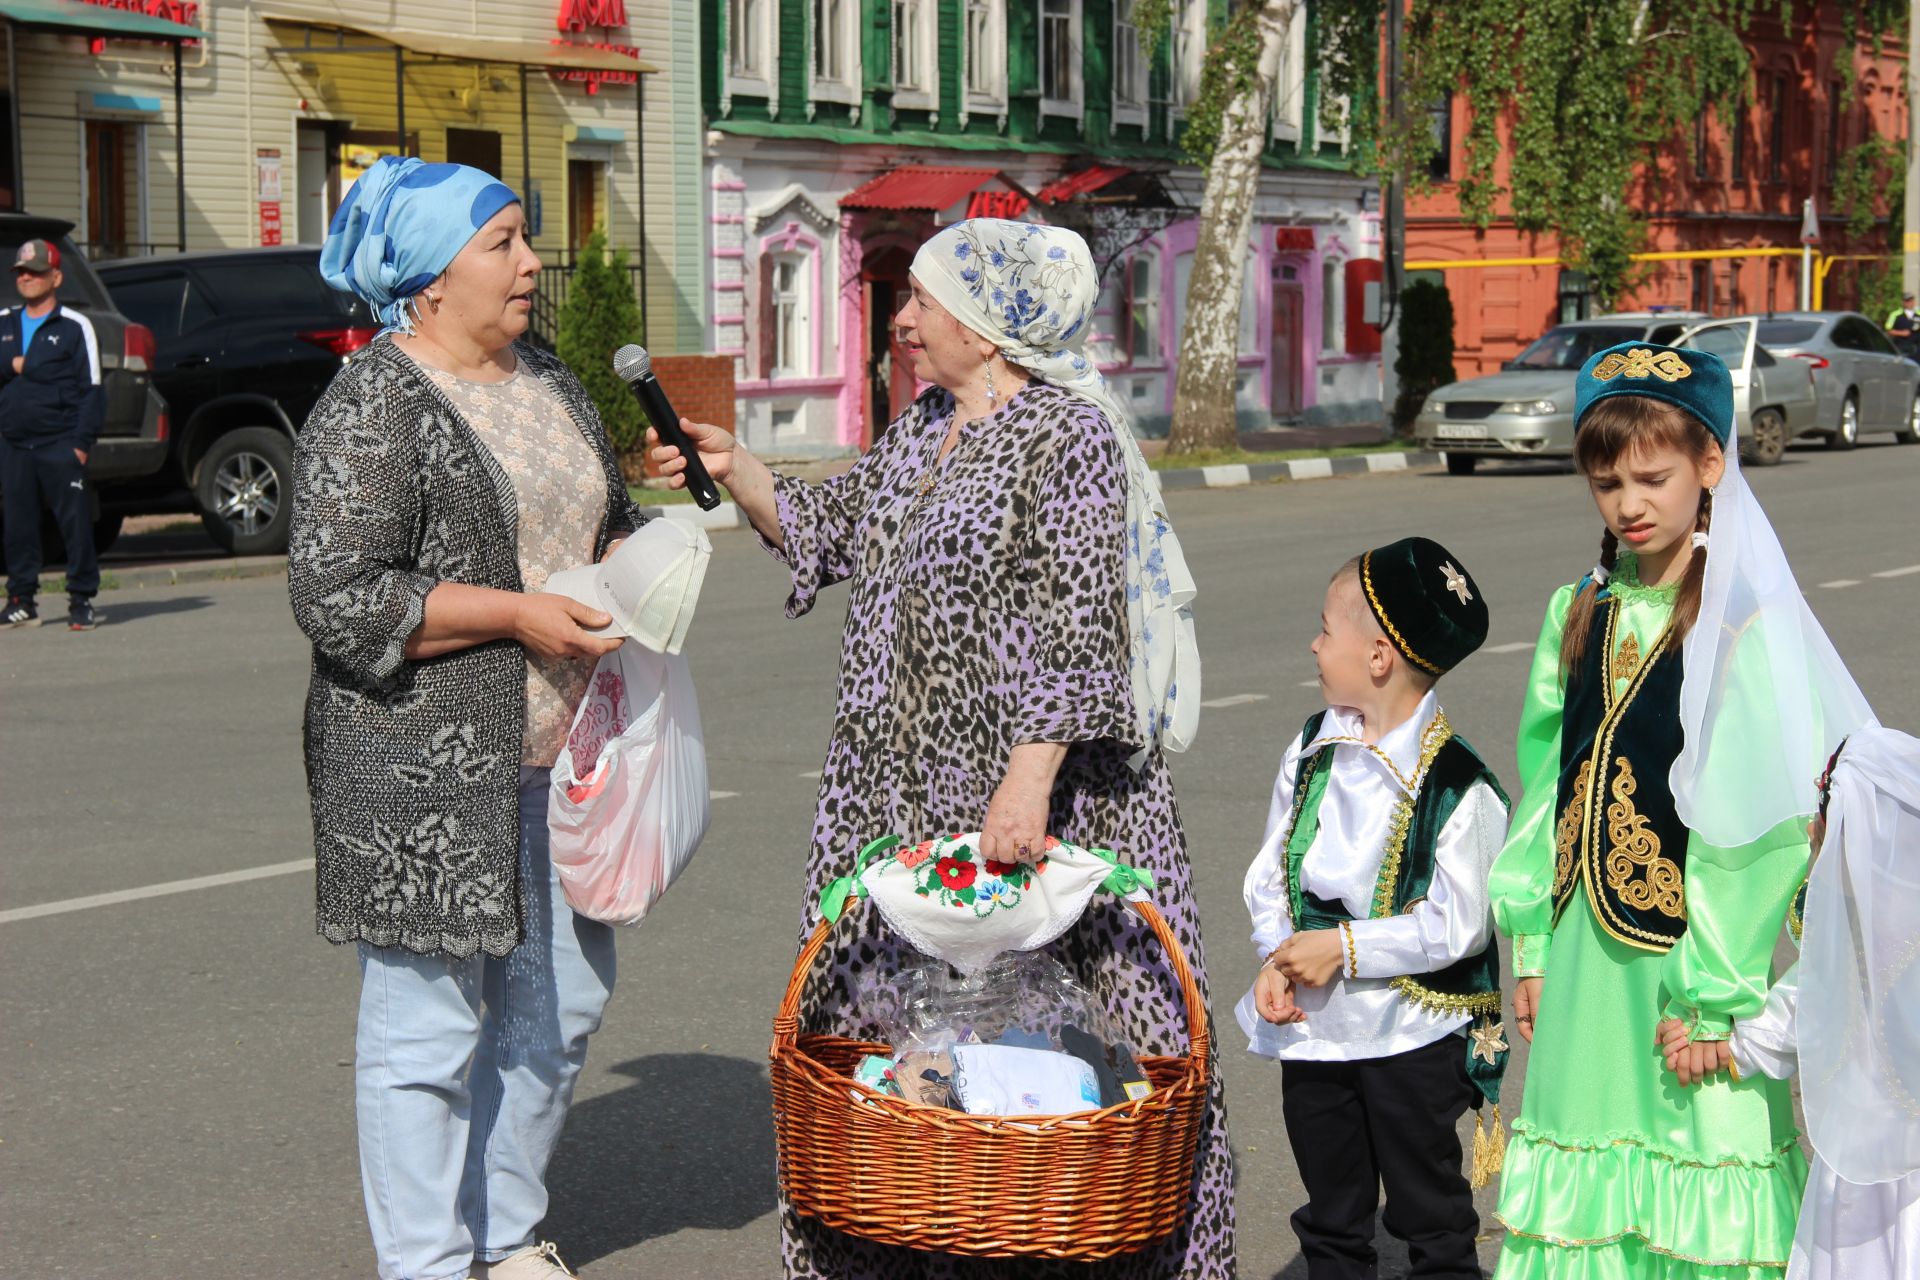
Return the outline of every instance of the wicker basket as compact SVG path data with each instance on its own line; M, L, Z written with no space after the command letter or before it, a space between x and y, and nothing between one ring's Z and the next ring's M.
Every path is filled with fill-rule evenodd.
M798 1008L804 983L833 926L823 921L799 956L774 1025L771 1073L781 1184L791 1207L840 1231L890 1245L978 1257L1034 1256L1092 1261L1138 1250L1174 1231L1189 1211L1198 1131L1208 1102L1208 1016L1184 952L1162 916L1147 902L1130 902L1170 957L1187 1011L1191 1050L1183 1057L1140 1057L1140 1064L1155 1088L1146 1098L1071 1116L1001 1119L918 1105L855 1083L850 1073L865 1054L891 1054L890 1045L799 1032Z

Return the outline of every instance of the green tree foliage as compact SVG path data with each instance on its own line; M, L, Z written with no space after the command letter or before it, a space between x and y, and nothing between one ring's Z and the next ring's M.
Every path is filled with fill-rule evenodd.
M1883 214L1897 214L1903 209L1906 159L1904 147L1896 140L1874 135L1843 152L1837 161L1833 192L1836 211L1846 217L1849 234L1857 239L1870 231Z
M610 357L620 347L635 340L640 331L638 308L624 249L608 255L605 233L596 228L579 255L566 298L559 311L556 353L571 369L592 398L616 451L627 452L638 446L645 423L630 389L613 371Z
M1397 434L1407 434L1429 393L1455 380L1454 312L1449 291L1443 283L1423 279L1410 282L1400 292L1399 349L1394 366L1400 390L1392 409L1392 424Z
M1357 133L1376 133L1378 162L1420 188L1436 143L1425 108L1451 94L1466 97L1468 121L1457 190L1463 216L1481 228L1492 224L1504 199L1519 230L1556 234L1569 265L1588 273L1604 306L1632 283L1629 256L1645 242L1644 193L1635 189L1636 176L1659 175L1706 111L1716 112L1731 126L1754 92L1748 41L1759 23L1780 21L1795 30L1813 18L1814 0L1412 0L1405 27L1403 119L1379 119L1363 90L1373 71L1366 49L1376 38L1380 0L1320 0L1319 43L1327 95L1351 94ZM1904 34L1906 4L1896 0L1847 0L1841 19L1857 37ZM1844 45L1836 70L1850 86L1854 72L1852 47ZM1495 165L1504 152L1508 171L1503 180ZM1509 127L1504 150L1499 127Z

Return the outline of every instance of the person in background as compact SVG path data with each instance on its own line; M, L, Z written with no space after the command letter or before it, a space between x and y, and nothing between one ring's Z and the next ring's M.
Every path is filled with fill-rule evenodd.
M1903 356L1915 359L1917 346L1920 346L1920 314L1915 311L1915 294L1907 293L1902 296L1901 306L1890 315L1885 325L1885 329Z
M93 513L86 487L85 466L103 422L105 403L99 349L93 325L85 314L62 307L57 295L63 280L58 249L41 238L22 243L14 265L15 286L25 305L0 311L0 506L7 513L4 537L8 598L0 625L9 628L39 626L36 595L43 562L38 511L43 503L50 508L66 549L69 630L92 631L99 621L92 601L100 586L92 529Z

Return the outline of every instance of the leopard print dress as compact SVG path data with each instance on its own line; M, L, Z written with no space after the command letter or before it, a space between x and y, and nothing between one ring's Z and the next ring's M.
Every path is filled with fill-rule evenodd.
M1125 480L1117 443L1098 408L1057 388L1035 382L990 417L967 423L947 459L936 461L954 409L945 391L927 391L850 472L817 485L777 476L776 499L792 590L785 609L794 618L811 610L822 586L852 579L834 723L821 782L801 918L802 943L814 927L817 897L829 879L845 873L862 843L889 832L912 837L978 829L1016 743L1069 742L1052 797L1049 833L1074 843L1104 845L1157 878L1154 899L1187 952L1204 995L1205 970L1183 833L1166 764L1156 752L1137 773L1126 764L1136 733L1129 682L1123 569ZM1071 1276L1117 1280L1232 1277L1235 1269L1233 1175L1218 1075L1194 1170L1191 1214L1183 1228L1146 1250L1093 1265L986 1261L887 1247L835 1231L780 1205L786 1276L870 1280ZM1150 1053L1179 1053L1187 1048L1186 1014L1158 943L1138 919L1108 898L1097 898L1079 923L1047 949L1101 996L1119 1032ZM871 991L915 956L872 912L858 912L843 924L808 981L802 1014L814 1028L883 1040L887 1033L866 1015Z

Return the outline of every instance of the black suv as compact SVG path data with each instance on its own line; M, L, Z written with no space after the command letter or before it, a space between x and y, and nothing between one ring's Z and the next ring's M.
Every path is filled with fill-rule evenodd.
M170 464L145 496L146 511L198 510L210 537L235 554L269 554L285 551L291 511L293 437L350 353L372 341L378 327L363 301L327 287L320 274L317 246L185 253L120 260L98 266L117 306L152 330L157 344L155 380L171 409L175 426Z
M155 351L154 334L116 309L104 284L69 237L73 222L23 213L0 213L0 255L12 263L21 244L30 239L46 239L60 251L63 282L57 294L61 305L85 313L95 329L107 399L102 433L88 459L87 473L99 504L95 525L96 548L103 551L118 535L124 512L118 503L123 490L164 469L168 452L169 417L166 404L153 388L150 370ZM0 306L18 306L21 302L9 286L0 289ZM55 546L48 544L49 560L55 558Z

